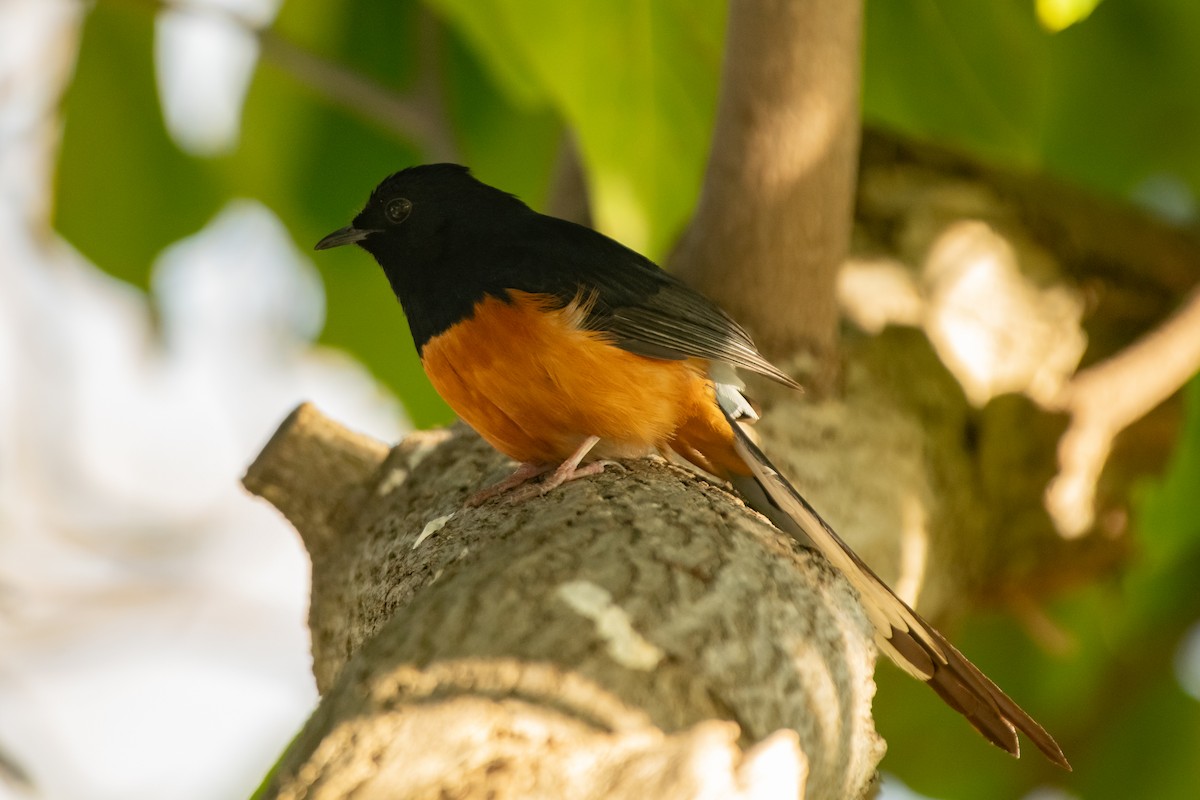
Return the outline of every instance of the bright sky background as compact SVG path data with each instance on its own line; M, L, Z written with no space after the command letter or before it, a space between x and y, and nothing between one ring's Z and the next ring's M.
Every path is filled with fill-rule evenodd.
M150 297L103 274L45 227L57 135L56 107L77 48L79 3L70 0L5 0L0 3L0 378L0 751L28 770L40 797L54 800L247 797L316 703L305 624L308 564L296 535L270 507L245 495L237 480L279 422L300 400L309 400L352 427L394 441L405 424L399 407L350 357L311 345L323 325L324 295L305 243L294 243L272 211L251 200L232 202L201 230L164 251L155 265ZM159 23L158 69L171 132L191 152L214 153L236 145L241 101L256 57L253 42L221 25L178 14ZM275 1L225 3L259 19L271 16ZM0 798L31 796L0 780Z

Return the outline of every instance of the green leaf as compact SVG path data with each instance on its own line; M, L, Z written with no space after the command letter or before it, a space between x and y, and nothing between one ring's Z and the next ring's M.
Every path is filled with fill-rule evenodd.
M229 196L248 195L264 200L282 219L305 250L330 231L348 223L380 179L392 172L425 159L413 145L375 123L330 105L291 73L268 61L260 65L247 100L239 151L218 163ZM399 307L381 271L368 255L354 247L312 255L325 283L327 311L321 342L350 351L397 394L417 426L445 423L454 418L425 379ZM400 93L411 80L417 60L415 18L412 8L383 11L364 1L335 6L311 0L293 1L286 4L275 28L289 41L336 64L352 64L355 70ZM380 25L362 25L363 19L380 19Z
M1038 22L1032 2L933 0L899 3L892 0L868 0L866 16L864 72L864 115L868 121L920 138L947 143L994 162L1047 172L1126 198L1146 180L1164 175L1183 180L1194 196L1200 192L1200 80L1200 5L1192 0L1162 0L1152 3L1099 3L1088 17L1053 35ZM1072 3L1079 14L1084 0L1058 0Z
M1043 142L1044 161L1059 175L1125 197L1150 175L1169 174L1184 180L1194 196L1200 191L1200 95L1200 4L1190 0L1162 0L1149 4L1105 2L1084 23L1052 37L1053 57L1047 77L1051 114L1047 117Z
M55 225L65 238L109 273L146 288L152 260L166 245L199 229L221 205L219 186L201 163L181 153L169 139L159 109L152 68L153 17L141 9L99 4L87 15L75 76L64 101L65 125L57 173Z
M542 207L564 134L560 121L547 106L524 106L514 101L495 83L495 78L478 59L468 44L458 34L449 37L445 62L446 97L465 162L480 179L516 195L534 207Z
M413 143L359 115L332 106L289 73L268 61L260 67L247 100L240 149L218 164L229 194L259 197L281 216L303 248L350 220L382 177L407 166L428 160ZM548 112L521 108L511 103L453 31L443 31L442 82L457 144L479 176L535 201L545 189L560 134L558 121ZM322 342L351 351L400 397L416 426L448 423L454 417L425 379L399 308L381 271L369 256L353 247L315 255L314 260L324 277L328 308ZM275 28L290 41L338 65L350 65L357 72L402 95L415 81L420 48L418 10L413 4L400 4L384 12L365 0L338 6L309 0L288 2Z
M1031 8L1010 2L960 2L956 0L921 0L912 3L872 0L866 10L864 76L864 114L868 120L922 138L956 144L998 161L1028 165L1036 162L1045 101L1045 76L1049 38L1038 26Z
M644 2L637 0L587 0L570 4L548 0L431 0L463 33L516 103L547 103L567 121L576 135L589 180L596 226L654 257L663 253L684 222L695 201L703 171L714 109L724 15L722 3Z
M1046 29L1052 32L1058 32L1080 22L1088 17L1101 0L1036 0L1035 6L1038 19Z

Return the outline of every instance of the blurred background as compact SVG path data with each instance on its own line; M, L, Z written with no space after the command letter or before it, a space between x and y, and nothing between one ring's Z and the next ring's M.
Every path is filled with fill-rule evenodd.
M307 560L294 534L271 509L241 492L238 478L286 412L308 399L339 421L386 440L452 418L422 376L401 315L378 268L350 248L312 257L311 244L349 219L383 175L422 160L470 163L478 176L542 208L577 156L596 226L653 257L662 257L692 210L700 186L715 106L727 6L715 0L430 0L419 2L287 0L0 0L0 798L228 798L248 796L314 706L305 624ZM959 149L991 164L1052 175L1194 229L1200 165L1200 5L1192 0L868 0L866 12L864 110L868 122ZM1065 595L1047 612L1067 638L1061 648L1043 648L1003 616L977 616L953 637L981 663L1006 663L995 677L1053 730L1069 730L1074 775L1058 775L1001 758L897 671L880 669L877 721L888 742L884 798L1194 798L1200 774L1200 391L1193 380L1170 466L1137 493L1135 554L1113 580Z

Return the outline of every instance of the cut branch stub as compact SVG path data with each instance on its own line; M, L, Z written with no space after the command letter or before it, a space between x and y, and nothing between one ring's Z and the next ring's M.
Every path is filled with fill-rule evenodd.
M299 531L310 554L318 554L326 545L335 543L337 523L332 518L340 501L352 495L381 465L389 452L387 446L377 440L351 431L325 417L312 404L304 403L297 407L284 421L249 468L243 482L246 489L272 503Z
M798 782L810 797L858 797L869 788L883 747L870 722L874 647L853 591L820 559L800 550L723 490L684 470L658 462L634 462L515 507L498 501L473 510L463 507L467 495L511 466L469 432L460 429L408 437L372 474L351 485L332 475L342 494L318 490L307 504L284 499L291 486L272 480L268 497L286 507L296 527L323 527L313 558L312 630L315 674L325 700L272 776L267 797L334 797L355 789L365 796L435 796L443 789L464 797L486 790L500 796L560 796L644 796L645 784L628 776L655 774L656 797L696 796L700 778L714 797L795 797ZM301 475L311 464L270 465L271 454L305 453L306 426L291 424L279 433L251 472L293 479L301 492L323 484L321 475Z

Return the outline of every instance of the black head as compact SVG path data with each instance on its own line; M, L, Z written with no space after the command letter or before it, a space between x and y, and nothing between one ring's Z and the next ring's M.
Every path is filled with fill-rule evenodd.
M375 188L366 205L350 225L323 238L315 247L318 251L355 242L381 260L390 255L401 257L416 255L407 251L428 249L432 239L448 235L460 235L471 229L483 230L502 222L502 217L523 211L528 213L528 208L514 197L480 182L470 175L468 168L457 164L442 163L410 167L388 177Z
M349 226L329 234L316 244L317 251L354 243L371 253L382 267L408 318L419 348L424 339L442 329L454 315L463 313L490 288L488 275L489 253L517 230L521 221L534 213L517 198L477 181L464 166L444 163L410 167L388 177L376 187L366 205Z

